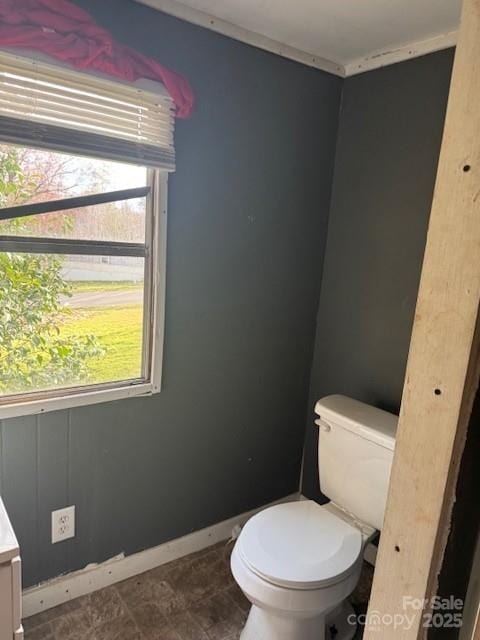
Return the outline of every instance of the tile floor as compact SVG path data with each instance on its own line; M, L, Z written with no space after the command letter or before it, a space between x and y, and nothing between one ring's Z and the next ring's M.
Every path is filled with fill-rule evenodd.
M236 585L230 572L229 561L232 544L221 543L203 551L185 557L125 581L69 602L24 620L25 640L237 640L248 613L249 604ZM371 586L372 569L366 564L360 582L351 600L360 613L366 609Z

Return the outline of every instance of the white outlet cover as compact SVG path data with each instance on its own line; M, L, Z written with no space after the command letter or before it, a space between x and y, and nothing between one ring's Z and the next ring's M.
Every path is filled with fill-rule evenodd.
M52 544L53 544L75 537L75 506L69 506L52 512Z

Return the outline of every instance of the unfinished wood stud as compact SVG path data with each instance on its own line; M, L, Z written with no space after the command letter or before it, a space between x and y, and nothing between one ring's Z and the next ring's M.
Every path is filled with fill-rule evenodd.
M383 624L367 624L363 640L418 640L425 640L430 630L426 628L424 606L406 611L405 598L432 606L439 589L438 584L452 518L459 466L476 391L479 383L480 301L480 186L475 178L480 169L474 164L480 157L480 0L464 0L444 134L439 162L418 299L407 367L384 524L380 541L367 620L377 614ZM397 626L384 624L386 619L393 621L398 617L405 622ZM443 636L452 637L454 633L445 628ZM401 540L401 553L396 550L397 540ZM431 387L431 376L440 383Z

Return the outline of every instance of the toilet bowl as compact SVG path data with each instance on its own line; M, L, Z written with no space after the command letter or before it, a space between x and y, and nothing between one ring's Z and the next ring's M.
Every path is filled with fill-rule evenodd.
M355 635L356 627L352 609L347 606L345 601L357 584L361 569L364 544L375 531L371 529L362 530L351 522L332 505L320 506L312 501L301 501L271 507L254 516L245 526L234 548L231 559L232 572L236 581L252 605L248 620L240 640L322 640L332 638L336 640L349 640Z
M318 402L316 408L320 430L319 445L320 479L322 490L332 501L325 505L306 500L273 506L257 514L248 521L236 542L231 558L231 569L236 582L252 605L240 640L352 640L356 631L355 615L348 599L359 579L365 547L382 524L394 446L397 417L344 396L330 396Z

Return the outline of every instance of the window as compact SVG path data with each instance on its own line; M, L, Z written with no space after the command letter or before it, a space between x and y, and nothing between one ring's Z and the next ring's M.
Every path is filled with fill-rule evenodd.
M160 385L164 289L166 173L174 167L172 107L167 97L67 70L52 70L47 65L0 53L0 418L159 391Z

